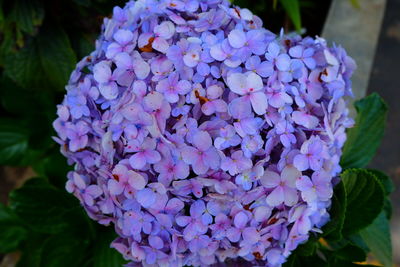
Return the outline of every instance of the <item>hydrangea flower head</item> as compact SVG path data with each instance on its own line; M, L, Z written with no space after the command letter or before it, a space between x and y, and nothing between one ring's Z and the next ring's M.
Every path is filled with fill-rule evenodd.
M76 168L68 174L67 190L78 197L90 217L102 224L114 226L119 237L111 244L130 262L128 266L206 266L238 257L255 265L280 266L296 247L318 232L329 219L333 181L340 171L339 160L345 137L344 130L352 125L344 98L351 95L351 75L356 65L341 47L328 47L324 39L295 36L276 35L263 28L261 20L248 10L232 6L225 0L138 0L128 2L124 8L115 7L112 18L106 18L95 51L80 61L71 76L64 101L58 107L58 117L53 125L59 135L55 139L61 146L61 151Z

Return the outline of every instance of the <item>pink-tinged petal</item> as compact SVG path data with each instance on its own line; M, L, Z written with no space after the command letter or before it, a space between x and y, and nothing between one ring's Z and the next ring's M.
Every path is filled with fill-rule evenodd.
M289 51L289 55L292 57L297 58L301 58L303 55L304 48L302 46L298 45L295 46L290 48Z
M310 188L310 189L301 192L301 195L304 201L308 202L306 203L311 203L317 199L317 193L315 189L314 188Z
M253 72L251 72L247 75L246 80L246 88L248 92L253 92L257 91L262 90L264 86L263 83L262 79L260 76Z
M228 107L228 111L231 116L236 119L247 118L245 117L250 117L252 112L251 105L250 101L245 97L238 97L240 98L236 98L229 103Z
M119 195L123 192L124 188L123 186L122 186L116 181L112 179L110 179L107 185L110 192L110 194L115 195Z
M269 103L272 107L279 108L283 107L285 104L285 102L283 98L281 93L274 93L269 99Z
M285 181L285 184L290 187L295 188L296 184L296 180L300 177L301 177L301 172L291 165L288 165L283 169L281 173L281 177L282 181Z
M189 224L192 219L190 216L180 216L176 217L176 222L179 226L184 227Z
M110 100L117 98L118 94L118 87L116 83L115 82L111 82L108 84L100 84L99 86L99 90L101 94L105 99Z
M332 197L333 193L332 185L330 183L327 183L323 184L318 184L316 187L318 197L322 200L328 200Z
M108 59L112 59L113 58L119 53L122 51L122 48L120 44L113 42L107 47L106 56Z
M156 50L160 52L165 54L167 51L169 47L169 45L167 41L163 38L162 37L158 37L156 38L155 38L152 44L152 47Z
M201 109L204 114L208 116L216 112L216 108L214 103L213 101L209 101L207 102L201 106Z
M273 74L274 71L272 63L271 63L267 61L263 61L257 68L257 72L260 76L264 78L269 77Z
M156 199L156 194L149 188L144 188L136 193L136 198L139 203L140 204L145 208L149 208L155 203Z
M312 182L308 176L300 176L296 181L296 188L301 191L305 191L309 190L313 187L313 183Z
M131 171L129 171L129 177L130 175L128 182L129 183L131 187L137 190L141 190L145 187L146 183L146 181L143 176L138 173Z
M247 40L246 38L246 34L242 31L244 30L235 29L231 31L228 36L229 44L234 48L240 48L244 46Z
M133 64L132 58L128 53L124 52L122 53L118 53L117 56L116 54L114 59L117 67L126 70L132 67L132 62Z
M181 211L184 207L184 203L179 199L177 198L173 198L169 200L165 208L165 211L168 213L172 214L176 214Z
M193 170L197 175L201 175L206 173L209 169L209 166L202 160L201 160L196 163L192 165Z
M286 54L282 54L278 56L276 60L276 67L281 71L288 71L290 67L290 61L291 61L290 57Z
M298 197L297 190L293 188L285 186L283 192L284 190L284 201L285 205L290 206L292 206L296 204L298 200Z
M273 188L277 186L278 186L281 181L281 179L278 173L266 170L264 173L264 174L260 179L261 184L265 187L268 188Z
M218 100L213 100L214 105L217 112L222 112L220 113L227 112L228 108L228 106L226 102L225 101L221 99L216 99Z
M81 147L82 149L79 139L72 139L74 140L70 140L69 145L69 149L73 152L75 152L78 151Z
M297 229L300 234L304 235L308 234L312 227L312 225L310 219L305 215L304 215L296 222L297 226Z
M278 186L267 196L266 201L269 206L274 207L279 205L284 202L285 198L284 191L282 187L280 186Z
M193 145L197 147L200 151L205 151L209 149L212 145L212 141L211 137L209 133L205 131L199 131L193 135Z
M311 154L315 155L320 154L323 150L323 146L322 142L318 139L315 139L309 143L308 148L308 152Z
M248 227L244 229L242 233L243 239L246 243L252 245L257 243L260 239L260 234L258 230L257 232L257 229L253 227Z
M227 79L227 84L231 91L240 95L243 95L247 93L248 92L247 81L247 76L241 73L234 73L230 75L229 75Z
M133 64L134 72L138 79L146 79L150 72L150 67L148 63L143 60L135 60Z
M232 242L237 242L239 241L241 237L241 233L239 229L232 227L228 229L226 233L228 239Z
M203 187L201 183L200 183L196 180L191 180L192 189L191 190L194 195L198 198L202 197L203 195L202 187L203 189Z
M260 57L256 56L254 56L250 57L246 62L245 65L246 69L253 71L255 71L259 65L260 65L261 61Z
M309 129L312 129L318 126L319 122L319 119L316 117L312 115L308 114L304 112L298 111L294 111L292 115L292 118L294 122L305 127Z
M176 164L175 169L175 175L177 179L184 179L188 177L189 173L189 166L183 162L181 161L180 161Z
M217 44L213 46L212 46L210 50L210 55L215 59L219 61L223 61L225 60L227 56L225 52L222 49L221 44Z
M241 211L242 212L237 213L234 218L234 223L235 227L241 229L245 227L249 219L245 212Z
M175 27L173 23L169 21L163 21L161 24L154 27L154 32L156 35L161 37L165 39L169 39L174 35L175 31Z
M73 181L74 183L78 188L83 190L84 189L87 187L86 183L82 176L75 172L73 174Z
M89 206L93 206L94 202L94 201L93 197L89 194L83 194L83 198L84 202L85 203Z
M309 162L307 156L302 154L299 154L295 156L293 162L294 166L300 171L304 171L308 169L309 167Z
M182 95L186 94L191 91L191 84L190 82L185 80L181 80L181 82L180 80L176 86L176 92L177 92Z
M250 118L245 118L240 121L240 126L242 131L246 134L250 135L254 135L258 133L258 130L260 127L259 121L257 119L249 117Z
M162 249L164 247L164 243L162 239L159 237L154 235L150 235L148 238L148 239L150 246L156 249Z
M312 70L313 69L316 67L316 62L313 58L309 57L307 59L306 57L303 61L306 66L310 69Z
M201 158L198 152L199 152L196 148L189 146L185 146L187 147L182 148L182 158L185 163L190 164L196 164L201 161Z
M211 168L213 169L217 169L220 165L220 158L219 154L215 148L213 147L211 147L211 148L204 152L203 158L203 162Z
M213 219L213 218L209 213L205 213L201 216L202 218L202 222L204 225L208 225L212 223Z
M190 67L191 68L196 67L200 60L200 55L196 52L191 52L184 55L183 60L186 66Z
M278 55L280 52L280 46L275 42L271 42L268 47L268 53L272 55L274 57L278 56Z
M130 30L126 30L120 29L113 35L114 38L119 44L124 45L125 45L132 41L134 36L132 32Z
M129 158L129 162L132 168L137 169L142 169L146 164L146 157L140 152L141 153L136 153Z
M91 185L87 187L85 191L93 197L95 198L101 195L103 192L99 186L95 185Z
M190 212L191 216L195 218L199 218L204 212L206 208L205 205L204 201L200 200L196 200L190 207Z
M250 100L255 113L259 115L262 115L266 113L266 110L268 106L268 101L267 97L264 92L255 92L250 95Z
M179 98L179 96L177 92L168 90L169 91L165 91L164 94L165 99L170 103L174 103L178 102Z
M309 158L309 163L310 167L312 170L317 171L321 170L323 163L323 159L319 156L313 156Z
M159 152L154 150L149 150L145 152L145 155L147 163L153 164L159 162L161 160L161 156Z
M149 45L150 41L151 38L155 38L154 37L153 33L143 33L139 35L138 42L138 47L141 48L145 47L145 46Z
M147 86L145 82L143 81L138 80L133 83L132 90L135 95L139 97L142 97L146 95L147 90Z
M266 221L270 216L271 214L271 208L270 208L266 206L259 206L254 209L254 217L255 221L260 222Z
M109 64L105 61L101 61L94 66L93 71L94 79L99 83L107 83L109 80L111 76L111 70Z

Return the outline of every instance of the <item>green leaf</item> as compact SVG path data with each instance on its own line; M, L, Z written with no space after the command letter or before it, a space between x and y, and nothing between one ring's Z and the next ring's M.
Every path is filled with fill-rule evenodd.
M323 236L327 238L332 241L338 240L342 238L342 230L345 218L346 209L347 201L346 196L346 192L342 181L336 185L334 189L334 193L332 199L332 205L329 212L332 219L322 228Z
M39 175L47 178L51 184L63 190L64 190L67 179L67 172L73 169L73 167L68 165L65 157L60 153L58 148L49 153L48 152L48 156L40 161L35 165L33 166L36 173Z
M368 171L369 172L374 174L382 184L385 190L385 194L388 195L394 192L395 187L394 186L392 179L387 175L381 171L373 169L367 169Z
M0 203L0 230L1 228L0 235L0 253L7 253L15 250L20 246L21 241L25 240L27 235L27 231L25 227L21 223L12 211L7 207L4 204Z
M80 206L75 198L63 190L60 190L52 186L43 178L34 178L29 180L28 180L22 188L14 190L10 194L11 207L18 216L34 231L45 233L59 233L66 230L68 228L73 228L86 223L83 213Z
M311 256L300 256L296 254L298 253L292 253L292 254L288 259L283 265L283 267L307 267L314 266L323 267L327 267L329 266L327 262L320 257L317 253Z
M38 37L38 48L40 55L42 67L47 76L48 81L56 88L60 90L63 90L76 63L76 59L75 54L71 47L68 37L64 31L60 28L47 26L41 28L40 34Z
M15 165L19 163L22 159L27 150L28 144L28 135L25 129L21 128L18 124L18 121L9 119L0 119L0 165Z
M23 48L17 52L9 53L5 55L4 64L5 70L5 74L13 80L17 84L22 87L29 89L35 89L47 86L47 83L45 77L36 43L33 39L29 39Z
M362 169L349 169L342 173L341 177L345 190L347 198L347 204L342 234L347 235L354 233L371 224L381 211L383 206L384 198L384 191L383 187L377 178L371 173Z
M101 228L106 228L98 232L98 237L95 243L94 259L94 263L93 267L119 267L126 263L121 254L115 249L110 247L111 242L117 237L116 233L112 227L107 228L103 227Z
M292 22L295 27L296 31L300 31L301 29L301 16L300 9L299 0L280 0L280 1L282 5Z
M368 246L376 259L385 266L389 267L392 266L392 250L390 230L389 222L384 213L382 211L379 215L370 226L360 231L360 235L364 241Z
M40 2L33 0L15 0L10 16L11 16L11 20L15 21L18 28L26 33L33 34L35 30L35 27L41 25L44 17L44 10Z
M32 89L55 88L62 91L68 80L69 76L75 65L76 61L75 55L70 45L69 40L65 32L61 28L46 26L42 26L37 38L28 40L27 44L18 52L10 53L5 57L5 71L6 75L19 85L27 89Z
M30 232L26 241L24 242L23 247L21 250L22 254L17 264L17 267L40 267L41 255L42 255L43 247L44 244L49 237L47 235L39 234L35 232Z
M374 93L360 100L355 102L355 107L357 111L357 115L354 127L347 132L347 140L343 149L343 154L341 160L341 165L344 169L351 168L361 168L366 166L374 156L377 149L383 136L385 126L387 110L387 106L381 97L378 94Z
M361 262L365 260L366 258L366 252L361 248L357 246L350 244L349 244L344 247L334 252L335 257L336 257L343 260L353 262Z
M299 245L296 249L296 253L301 256L310 256L314 254L316 250L319 246L318 238L315 236L311 236L308 241L304 244Z
M88 247L89 243L88 240L83 239L78 236L72 235L69 232L51 236L44 244L41 256L40 267L62 267L81 266L86 257L90 255L88 252Z

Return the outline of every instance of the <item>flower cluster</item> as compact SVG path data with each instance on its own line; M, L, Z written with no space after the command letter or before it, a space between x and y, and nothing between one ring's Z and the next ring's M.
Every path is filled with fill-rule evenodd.
M139 0L128 2L124 8L115 7L111 19L105 18L102 33L96 44L96 50L79 62L70 79L64 101L58 108L58 117L54 124L62 152L76 168L68 174L67 190L78 197L91 218L102 224L113 224L119 237L111 244L134 266L204 266L240 257L256 265L279 266L299 244L303 243L328 221L333 187L341 170L339 163L341 149L346 138L345 129L352 125L343 97L351 94L350 77L356 65L341 47L328 48L324 39L302 38L296 35L276 35L263 28L261 20L248 10L230 6L228 0Z

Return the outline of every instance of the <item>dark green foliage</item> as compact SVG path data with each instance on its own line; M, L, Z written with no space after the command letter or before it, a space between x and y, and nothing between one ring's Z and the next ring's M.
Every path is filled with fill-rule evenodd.
M341 166L344 168L364 168L374 156L384 132L387 110L387 105L379 95L374 93L356 102L355 105L358 115L356 119L355 127L348 131L348 140L344 147L341 162Z
M367 253L372 253L373 257L385 266L392 266L392 251L389 222L391 211L391 204L388 196L394 189L391 179L385 174L378 170L356 169L347 169L341 175L341 181L335 188L330 212L331 220L322 228L323 233L317 237L313 237L305 244L300 246L291 256L285 266L327 266L331 267L364 266L369 265L358 265L357 262L364 262ZM349 131L349 136L342 159L342 166L349 168L354 167L364 167L373 156L382 136L386 113L386 106L380 97L375 94L356 102L358 113L355 127ZM319 237L323 238L323 242L320 242Z

